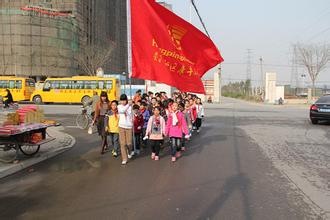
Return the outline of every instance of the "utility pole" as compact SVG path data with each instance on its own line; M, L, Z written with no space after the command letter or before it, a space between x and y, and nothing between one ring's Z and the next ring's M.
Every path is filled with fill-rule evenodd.
M263 64L263 59L261 56L259 60L260 62L260 72L261 70L260 75L261 73L260 77L261 83L260 82L260 87L263 88L264 86L264 79Z
M220 64L217 71L215 72L213 77L214 79L214 87L213 92L214 97L213 101L216 103L220 103L221 101L221 83L222 85L221 80L221 64Z
M293 49L292 62L291 76L291 80L290 85L291 83L291 88L295 88L299 87L299 82L298 67L296 53L297 55L297 49L295 45L294 45Z
M246 75L246 80L250 80L251 82L252 72L252 49L247 49L247 59L246 66L247 64Z

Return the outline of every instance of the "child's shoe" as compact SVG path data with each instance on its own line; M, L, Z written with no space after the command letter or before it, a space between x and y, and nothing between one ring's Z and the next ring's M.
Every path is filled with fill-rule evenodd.
M172 157L172 162L176 162L176 157Z
M159 161L159 156L155 156L155 161Z
M129 160L130 159L133 157L134 153L134 151L132 151L129 155L129 152L127 156Z
M156 153L152 153L151 155L151 159L154 160L156 155L154 154Z
M184 151L182 152L186 151L186 148L185 147L181 147L181 151Z
M118 157L118 154L113 148L112 153L113 158L114 157Z

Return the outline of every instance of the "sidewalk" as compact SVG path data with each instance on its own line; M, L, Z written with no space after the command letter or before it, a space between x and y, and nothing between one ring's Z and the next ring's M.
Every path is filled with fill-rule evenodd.
M53 157L70 149L74 146L76 141L75 138L70 135L63 132L64 128L62 127L52 127L47 129L48 134L57 139L41 146L39 152L35 155L33 157L29 157L25 156L20 152L20 161L17 163L10 163L0 162L0 178L2 178L22 170L40 162ZM13 150L5 152L2 150L0 150L0 159L4 157L8 156L8 154L15 154L15 151Z

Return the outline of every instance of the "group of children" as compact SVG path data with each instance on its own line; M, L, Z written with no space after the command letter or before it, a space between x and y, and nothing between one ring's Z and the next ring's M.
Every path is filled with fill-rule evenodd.
M127 164L128 160L134 156L140 154L141 147L149 146L151 150L151 160L159 161L160 150L167 136L169 140L171 152L171 161L174 162L181 157L181 153L186 150L186 141L189 140L195 129L199 134L204 114L204 109L200 98L192 94L178 93L174 93L172 98L167 98L166 94L162 93L150 93L141 95L138 91L134 98L134 102L128 100L125 94L121 95L119 103L115 100L110 102L108 99L107 94L102 92L100 96L100 100L96 105L95 110L94 123L97 123L98 132L102 139L102 149L101 153L103 154L112 146L112 155L115 157L119 156L119 150L121 155L123 165ZM108 144L108 137L110 141Z

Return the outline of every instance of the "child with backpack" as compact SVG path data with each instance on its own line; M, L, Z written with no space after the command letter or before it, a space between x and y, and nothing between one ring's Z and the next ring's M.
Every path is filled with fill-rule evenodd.
M178 152L177 149L182 149L181 148L182 134L184 134L187 139L189 138L189 134L188 129L183 113L179 111L178 106L179 108L178 103L173 103L172 108L172 112L169 114L166 126L166 135L170 137L171 144L171 148L172 162L176 162L177 158L178 158L182 155L181 154L180 150Z
M140 112L140 106L137 105L133 105L133 115L134 129L134 133L135 149L134 149L136 154L138 155L140 154L140 150L142 130L144 125L144 121L143 116Z
M141 106L140 107L140 111L142 115L144 120L144 124L142 130L142 137L145 137L146 135L146 131L148 123L150 117L150 113L148 109L147 110L148 104L146 102L142 102ZM146 141L143 140L143 144L144 146L146 145Z
M134 156L134 152L132 150L132 130L133 126L132 111L131 103L129 103L126 94L122 94L120 98L120 105L118 105L119 123L119 138L121 150L122 164L122 165L126 165L128 161L128 159L133 157Z
M202 120L204 117L204 108L203 106L200 98L197 98L196 101L196 114L197 112L196 121L196 129L198 134L200 131L200 129L202 125Z
M190 132L192 128L191 117L189 110L189 106L188 105L188 110L186 107L184 103L180 103L179 106L181 112L183 113L184 117L185 120L188 128L188 133L189 137L191 136L191 132ZM186 149L186 140L185 135L186 134L182 133L182 140L181 147L181 151L185 151Z
M160 107L154 107L153 116L151 116L148 122L145 137L142 139L146 140L149 139L149 142L148 142L152 152L151 157L151 159L157 161L159 160L159 156L161 145L163 144L166 128L165 124L165 120L160 114Z
M190 106L191 118L192 118L193 130L197 129L196 128L197 111L196 107L195 102L193 99L190 99L189 102Z
M106 131L108 134L110 140L110 144L113 148L112 151L112 155L113 157L117 157L119 152L119 118L117 106L118 106L118 101L115 100L111 102L111 108L107 113L105 119Z

